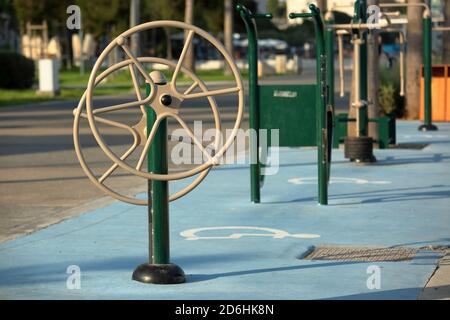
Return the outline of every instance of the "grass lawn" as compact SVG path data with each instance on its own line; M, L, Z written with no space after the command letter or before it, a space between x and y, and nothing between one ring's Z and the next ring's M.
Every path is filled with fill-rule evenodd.
M64 70L60 72L60 78L61 94L56 97L43 96L36 93L36 89L18 90L0 89L0 106L6 106L22 104L28 104L47 101L53 101L75 99L79 99L82 95L87 85L89 77L89 71L81 76L79 70L75 69L70 71ZM132 92L132 83L128 71L122 71L116 73L115 77L105 79L101 86L95 90L95 95L111 95L115 94L128 93ZM210 71L198 71L197 74L201 79L207 83L210 81L222 81L233 80L234 77L225 75L222 70L212 70ZM171 73L163 71L168 79L170 79ZM247 71L243 71L242 75L245 79L247 76ZM181 77L178 83L182 83L185 79Z
M5 106L29 104L40 102L51 101L56 101L76 99L76 100L80 99L85 90L78 88L72 89L61 89L60 95L56 97L45 96L37 94L36 90L32 89L24 90L0 90L0 107ZM131 92L128 88L102 88L95 91L96 95L114 95L112 94Z

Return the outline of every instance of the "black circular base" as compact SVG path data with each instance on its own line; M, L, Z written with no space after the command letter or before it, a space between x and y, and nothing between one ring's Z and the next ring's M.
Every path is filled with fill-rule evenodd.
M432 124L426 125L424 124L418 127L418 131L438 131L438 130L437 126L436 126Z
M145 263L137 267L133 273L132 279L139 282L150 284L180 284L186 282L186 278L184 272L178 265L172 264L162 264L158 265Z
M373 163L377 161L373 153L373 139L370 137L361 136L363 137L347 137L344 142L345 146L344 155L345 153L345 158L350 159L350 161L354 161L357 163Z

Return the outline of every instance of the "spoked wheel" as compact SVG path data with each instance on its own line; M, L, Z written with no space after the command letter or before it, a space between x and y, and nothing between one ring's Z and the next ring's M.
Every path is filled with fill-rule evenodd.
M195 188L206 176L212 167L220 163L221 158L235 139L243 116L244 100L242 79L238 70L231 57L220 43L206 32L194 26L175 21L157 21L143 24L135 27L122 34L106 47L94 66L90 76L87 89L74 113L74 139L75 149L83 170L94 184L108 194L122 201L139 205L147 205L149 201L126 196L105 185L105 181L119 168L136 176L150 180L168 181L184 179L198 175L193 182L182 190L170 196L171 201L180 198ZM169 118L174 120L177 125L184 129L194 145L200 149L206 161L190 169L173 173L157 174L145 171L143 165L160 123L164 120ZM195 35L202 37L216 48L222 55L232 71L234 76L235 84L227 88L215 90L209 90L206 85L195 73L183 67L183 61ZM180 28L188 34L178 62L173 62L165 59L153 57L135 57L127 45L127 41L133 34L151 29L164 27ZM212 153L208 152L201 142L197 138L179 113L184 101L198 98L206 98L210 105L216 133ZM124 68L129 68L132 83L136 94L136 101L99 108L94 107L93 96L96 86L112 73ZM80 119L87 119L92 133L101 149L114 164L100 176L96 176L87 164L80 145L79 136ZM220 114L214 96L233 94L238 96L238 104L235 122L231 134L227 135L227 139L222 145ZM133 138L133 142L126 152L119 155L115 153L105 141L99 131L98 124L102 124L126 130ZM140 110L140 116L134 121L135 125L128 125L105 118L104 115L135 108ZM99 74L100 67L104 62L110 52L117 47L121 47L128 59L112 66ZM149 73L145 67L146 63L155 63L164 65L173 71L170 81L161 81L162 74L158 72ZM181 72L186 75L194 82L185 92L179 92L176 82ZM150 107L156 116L151 130L147 133L147 115L146 106ZM142 149L136 164L130 164L129 157L140 145ZM146 96L142 95L139 83L139 77L144 79L150 90Z

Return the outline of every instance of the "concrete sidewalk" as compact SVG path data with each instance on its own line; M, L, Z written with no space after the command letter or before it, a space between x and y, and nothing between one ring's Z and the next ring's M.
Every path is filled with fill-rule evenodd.
M249 204L248 166L237 165L218 168L192 193L171 204L171 261L182 266L188 276L188 283L174 286L144 285L130 280L135 267L147 259L147 234L146 209L116 202L34 233L0 245L0 298L7 299L303 299L418 299L427 283L437 288L441 298L446 298L445 290L450 283L429 281L443 255L442 249L450 246L450 171L450 123L438 124L440 131L432 133L417 132L418 122L399 122L397 127L399 144L429 144L423 149L399 149L376 150L377 164L361 166L345 161L342 150L334 152L329 206L317 206L316 201L316 152L312 149L283 149L280 153L280 167L277 175L267 177L262 194L262 204ZM310 249L321 245L371 247L396 247L417 248L418 252L412 260L397 262L349 262L325 260L315 261L301 259ZM66 272L71 264L81 268L81 290L70 290L66 285L69 276ZM373 266L380 269L380 289L370 289L367 285L369 267ZM186 182L171 184L171 193L181 188ZM241 237L228 237L237 233L249 234ZM281 232L283 237L272 236Z

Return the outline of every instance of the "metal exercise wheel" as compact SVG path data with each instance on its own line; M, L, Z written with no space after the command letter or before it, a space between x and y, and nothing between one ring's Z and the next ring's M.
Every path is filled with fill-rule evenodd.
M156 21L142 24L127 30L110 43L101 54L93 67L86 90L74 112L74 125L73 130L75 150L83 170L92 182L105 193L119 200L137 205L149 205L149 261L137 267L133 274L133 280L146 283L165 284L185 283L185 275L180 267L170 262L169 225L169 202L186 195L202 182L212 167L218 165L225 152L232 144L238 132L243 117L244 103L244 90L240 73L231 56L219 41L200 28L178 21ZM206 84L192 71L182 66L189 47L193 44L195 34L210 43L222 56L226 64L232 72L234 79L233 85L223 89L209 90ZM135 34L155 28L179 28L186 34L185 41L179 60L175 62L155 57L136 57L127 44L128 39ZM191 169L170 173L168 169L167 147L168 133L168 119L172 119L187 133L193 145L200 149L205 161ZM207 98L214 120L215 136L211 155L198 139L179 113L183 106L183 102L199 98ZM96 87L111 74L127 67L136 96L136 101L98 108L94 107L94 92ZM113 163L101 176L96 176L87 163L80 144L80 122L86 118L93 135L100 148ZM139 199L122 194L105 185L105 181L119 168L133 175L148 180L148 199ZM222 144L220 112L214 97L220 95L232 95L237 95L238 99L236 115L231 133L226 135L226 139ZM133 142L123 154L117 155L105 141L99 131L99 123L128 131L133 138ZM118 110L140 110L139 116L133 121L134 125L128 125L105 118L104 116ZM127 59L110 67L104 71L99 71L108 56L115 48L121 48ZM169 196L168 191L168 181L196 177L189 185L180 191ZM166 65L172 72L171 79L167 80L162 72L147 70L145 64ZM180 92L177 86L177 79L182 72L194 82L184 92ZM142 147L137 164L131 165L129 158L138 147ZM142 95L139 78L144 78L146 89L146 95ZM146 160L148 165L145 171L144 164Z
M125 32L108 45L95 64L90 77L87 89L74 113L75 117L74 126L74 142L77 155L83 169L92 182L103 191L111 196L123 201L139 205L147 205L148 201L121 195L105 185L104 181L119 167L130 173L143 178L162 181L177 180L190 177L198 174L199 176L187 187L170 197L171 201L178 199L192 190L205 178L211 167L217 164L236 136L243 115L244 101L242 81L238 70L231 57L219 42L206 32L194 26L176 21L157 21L143 24L135 27ZM142 166L159 124L166 118L173 118L188 134L197 147L201 149L208 161L190 170L175 173L159 174L143 171ZM214 152L214 157L208 153L194 135L185 122L178 114L182 102L186 100L204 97L208 99L213 115L215 128L219 133L221 129L220 115L214 97L215 95L237 94L239 99L236 119L232 132L223 145L219 145L219 140L215 139ZM230 88L209 91L201 79L192 72L182 66L187 50L193 39L195 33L212 44L223 56L233 73L236 85ZM177 63L164 59L152 57L135 57L130 50L125 40L135 33L155 28L172 27L187 30L188 34L184 48ZM137 101L118 105L94 109L92 100L95 87L110 74L125 67L129 68L134 88L136 93ZM88 119L91 130L101 149L114 163L101 177L97 178L87 164L80 146L79 137L79 126L80 118ZM98 129L98 122L127 130L134 138L134 144L122 155L118 156L110 148L104 140ZM100 114L138 107L142 110L142 116L133 127L103 118ZM174 70L172 79L163 86L157 85L145 68L143 63L156 63L165 65ZM100 67L110 52L118 45L123 49L129 59L112 66L98 75ZM189 76L194 82L192 86L182 93L178 91L176 84L177 78L181 72ZM145 105L150 105L157 115L157 119L147 137ZM144 147L136 167L133 167L125 161L136 149L140 144ZM147 97L143 97L139 89L137 72L144 78L151 90ZM172 100L170 106L165 106L161 100L162 96L170 96ZM193 93L197 86L201 89L201 92Z

